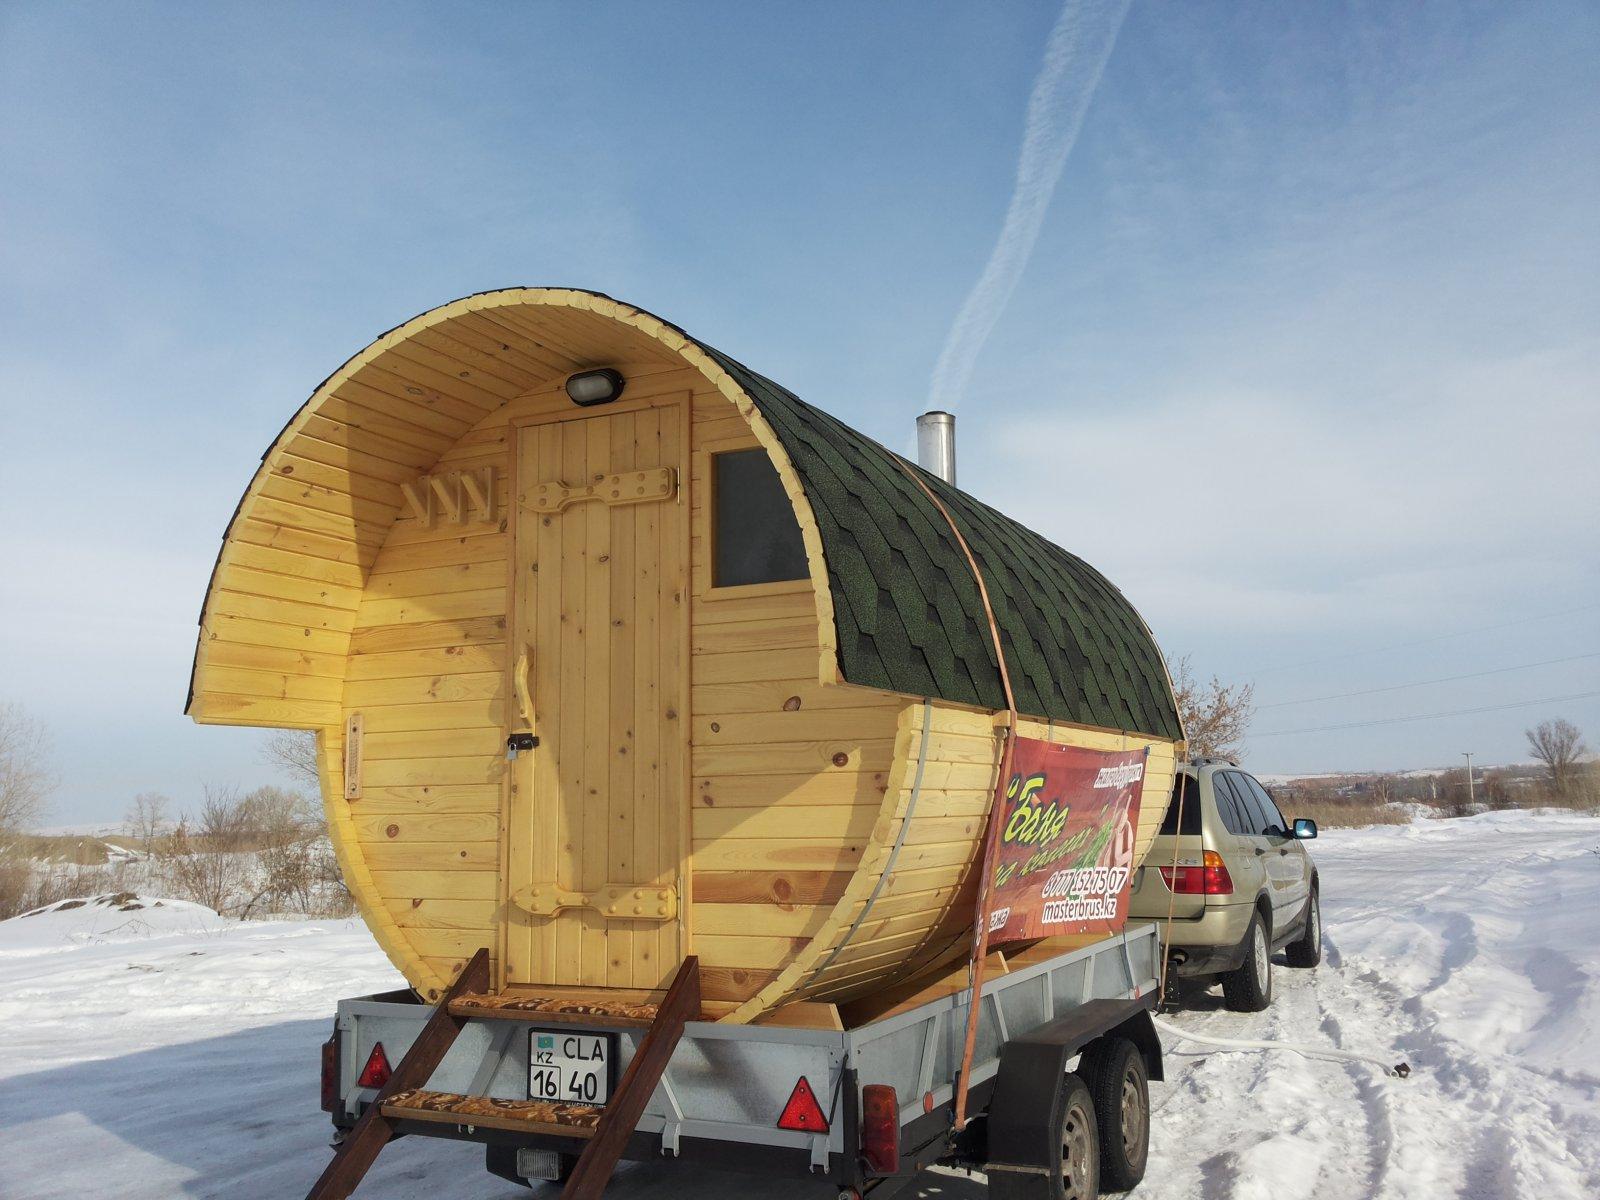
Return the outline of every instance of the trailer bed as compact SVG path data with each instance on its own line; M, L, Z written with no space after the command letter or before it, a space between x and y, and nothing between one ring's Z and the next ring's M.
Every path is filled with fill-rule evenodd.
M871 1187L861 1174L857 1151L860 1089L869 1084L890 1085L898 1102L908 1169L948 1151L955 1082L967 1020L970 990L965 989L845 1030L689 1022L623 1156L636 1159L681 1158L732 1169L815 1176L841 1187ZM982 1114L1007 1043L1081 1012L1093 1001L1118 1002L1093 1008L1113 1024L1151 1005L1156 992L1161 954L1155 925L1140 926L986 980L971 1078L972 1111ZM530 1095L530 1037L550 1022L533 1013L527 1018L468 1022L427 1082L428 1092L526 1105ZM345 1000L339 1003L334 1044L338 1078L335 1124L349 1128L378 1092L355 1084L378 1043L391 1062L400 1060L430 1012L404 992ZM406 1133L467 1139L530 1150L577 1153L585 1132L495 1118L492 1105L479 1105L476 1115L432 1112L401 1121ZM620 1073L637 1049L644 1030L596 1014L575 1027L614 1039L613 1071ZM777 1127L778 1118L803 1078L826 1116L826 1129L808 1132Z

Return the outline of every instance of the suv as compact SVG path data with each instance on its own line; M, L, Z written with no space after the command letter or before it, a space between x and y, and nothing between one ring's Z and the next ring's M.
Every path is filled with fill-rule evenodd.
M1314 820L1286 821L1265 788L1230 760L1199 759L1180 766L1168 812L1135 881L1129 908L1129 918L1160 922L1168 954L1166 1003L1175 1000L1178 980L1221 978L1227 1008L1237 1011L1265 1010L1272 1000L1271 952L1283 947L1289 966L1313 968L1321 959L1318 874L1303 842L1318 836Z

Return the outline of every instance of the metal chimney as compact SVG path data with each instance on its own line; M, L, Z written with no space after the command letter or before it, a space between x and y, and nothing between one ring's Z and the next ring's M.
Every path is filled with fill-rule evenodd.
M956 481L955 437L954 433L955 417L952 413L937 410L924 413L917 418L918 463L926 470L954 486Z

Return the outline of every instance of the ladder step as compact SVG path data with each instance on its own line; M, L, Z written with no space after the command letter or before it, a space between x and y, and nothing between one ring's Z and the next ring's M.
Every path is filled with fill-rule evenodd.
M633 1001L578 1000L557 996L541 996L518 992L506 992L497 994L471 993L461 995L450 1002L449 1011L453 1016L481 1020L512 1020L622 1028L649 1028L655 1021L659 1011L659 1004Z
M567 1104L530 1100L511 1100L411 1089L389 1097L382 1106L382 1114L389 1119L425 1121L592 1139L604 1110L599 1106Z

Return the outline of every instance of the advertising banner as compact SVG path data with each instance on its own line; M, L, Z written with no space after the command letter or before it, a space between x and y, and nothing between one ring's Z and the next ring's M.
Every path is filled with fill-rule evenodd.
M997 801L999 840L989 898L989 944L1067 934L1119 931L1125 923L1147 750L1106 752L1018 737L1014 745L1012 770Z

